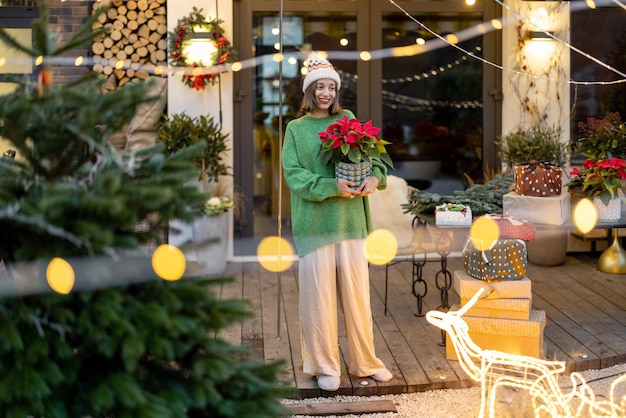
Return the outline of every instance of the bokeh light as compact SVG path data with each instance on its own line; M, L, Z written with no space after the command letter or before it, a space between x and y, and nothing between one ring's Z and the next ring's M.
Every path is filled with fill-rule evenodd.
M271 272L280 272L289 268L293 263L295 253L291 244L283 238L275 236L270 236L263 239L259 244L257 248L257 256L262 267Z
M378 229L369 234L366 240L366 253L368 261L372 264L377 265L383 265L388 263L396 256L398 247L397 240L393 234L389 230L383 229Z
M55 256L49 263L46 270L46 279L50 287L56 292L60 294L69 294L74 286L75 282L75 273L70 263L63 259Z
M499 238L499 228L497 224L494 220L487 217L481 216L476 219L472 225L469 232L470 238L475 248L480 251L485 251L491 248Z
M597 222L598 215L597 210L594 204L589 200L590 199L585 198L579 201L575 206L573 213L574 222L579 231L584 234L589 232L594 228Z
M179 248L166 244L158 246L154 252L152 258L152 266L155 273L162 279L170 281L176 281L183 277L186 267L186 262L184 254Z

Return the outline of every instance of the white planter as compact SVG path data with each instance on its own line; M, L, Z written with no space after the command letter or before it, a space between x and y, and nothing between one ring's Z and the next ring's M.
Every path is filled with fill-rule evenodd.
M607 222L616 222L620 219L621 215L621 200L618 198L613 198L609 200L608 204L606 204L598 197L593 197L593 203L597 210L598 214L598 221Z
M225 272L228 253L228 214L226 213L216 216L202 216L193 221L192 226L192 233L194 245L195 258L205 274L210 275L221 274Z

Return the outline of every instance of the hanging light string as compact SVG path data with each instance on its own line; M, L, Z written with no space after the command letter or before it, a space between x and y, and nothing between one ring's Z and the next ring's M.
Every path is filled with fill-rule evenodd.
M381 80L383 84L398 84L409 83L415 81L424 81L441 73L447 70L451 70L455 67L459 66L467 62L467 57L464 55L458 59L445 65L441 65L436 68L431 70L425 71L421 74L415 74L411 76L392 78L389 79L385 78ZM478 45L475 49L478 51L482 50Z
M605 63L591 55L582 51L569 43L557 37L551 32L540 27L529 19L510 7L500 0L493 0L508 10L519 19L522 20L526 23L536 27L542 32L554 40L569 48L571 50L594 62L608 70L626 78L626 73L623 72ZM588 82L578 82L573 80L570 82L577 84L591 84ZM620 82L624 82L625 80L619 80Z
M417 111L425 109L449 107L458 109L483 108L481 100L453 101L433 100L423 99L391 92L387 90L382 90L383 105L389 108L396 109L404 109L412 111ZM345 72L337 69L344 85L349 89L356 89L357 76L351 73Z
M378 59L418 55L445 47L451 46L462 52L465 56L476 59L497 69L529 77L563 83L586 86L599 85L614 85L626 82L626 74L550 34L555 41L562 43L572 50L589 59L601 66L624 77L623 79L604 81L591 81L557 80L543 76L539 76L505 67L478 56L456 45L460 41L483 35L491 31L502 28L503 24L502 19L495 19L490 22L481 23L452 35L448 35L454 42L438 34L414 18L393 0L387 0L406 16L436 38L427 42L423 45L413 45L361 52L357 51L327 51L329 58L344 60ZM304 59L304 52L284 52L281 54L270 54L254 57L237 62L193 69L196 73L205 74L211 74L229 71L237 72L249 68L255 67L266 61L280 62L275 59L275 55L279 55L281 60L291 57ZM92 57L55 57L46 57L46 63L70 66L92 66L95 62ZM191 74L192 69L173 68L161 65L143 64L140 69L151 74L162 75L184 71ZM99 63L111 66L117 69L129 69L131 64L117 59L103 59ZM8 58L0 61L0 67L10 63L17 63L30 62L30 58L17 60ZM585 8L585 2L571 2L570 9L575 10ZM499 0L493 0L524 20L528 20ZM611 0L622 8L626 8L623 3L618 0Z
M562 80L534 74L513 69L500 65L478 56L449 40L450 36L444 37L440 35L413 17L393 0L387 0L399 10L408 18L439 40L447 45L457 49L461 51L468 56L498 69L539 80L545 80L557 83L581 85L606 85L617 84L626 82L626 75L592 56L555 37L551 34L547 34L554 39L565 44L569 48L608 69L624 77L624 79L608 81L588 81ZM495 29L494 25L502 27L502 21L497 19L491 22L491 29L483 23L474 26L475 31L480 34L484 34ZM529 20L514 11L499 0L493 0L499 4L511 11L517 16L526 21ZM458 40L456 36L451 39ZM426 43L433 42L432 40Z

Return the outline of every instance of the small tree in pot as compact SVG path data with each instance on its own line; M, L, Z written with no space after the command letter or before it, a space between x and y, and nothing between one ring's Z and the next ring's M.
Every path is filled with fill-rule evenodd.
M190 224L176 220L170 221L170 243L183 247L189 259L198 261L205 274L222 274L226 268L228 246L229 218L225 212L231 209L237 210L237 201L235 194L227 192L220 178L224 176L230 176L230 167L223 162L224 153L228 151L227 142L228 135L223 133L220 125L215 122L214 118L208 115L192 117L184 112L163 117L160 123L159 136L160 140L165 146L166 155L194 146L202 146L202 152L191 160L198 170L198 179L206 196L205 203L191 208L196 215ZM216 202L220 202L219 210L212 210ZM222 204L227 201L227 208Z
M208 193L210 181L217 182L220 176L230 175L230 167L225 164L223 160L224 153L228 151L227 142L228 134L222 133L221 126L216 123L213 117L206 115L192 117L184 112L169 116L164 115L160 123L159 129L160 141L165 144L165 153L169 155L183 148L200 143L205 145L204 150L194 161L200 171L198 179L202 181L204 191Z

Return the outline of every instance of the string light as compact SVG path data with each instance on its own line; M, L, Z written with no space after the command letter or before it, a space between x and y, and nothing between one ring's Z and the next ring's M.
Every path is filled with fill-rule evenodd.
M592 56L577 49L570 44L555 38L557 40L563 43L569 48L595 62L625 78L623 79L611 81L586 81L584 82L572 80L561 80L539 75L535 75L530 73L516 70L497 64L475 55L461 47L456 43L450 42L444 37L440 35L413 17L393 0L387 0L392 4L406 16L415 23L434 36L434 37L448 45L461 51L468 56L470 56L486 64L498 69L525 76L530 77L536 80L545 80L557 83L571 84L576 85L608 85L626 82L626 75L622 73ZM508 6L504 4L499 0L493 0L499 4L506 8L523 20L527 21L529 20L514 11ZM480 32L486 29L479 25L473 27L474 30ZM491 25L494 30L501 24L495 24L492 19ZM471 32L471 28L465 30L466 33ZM457 40L461 37L455 35ZM480 26L482 29L478 29Z
M564 45L573 51L583 56L608 70L626 78L626 74L607 64L596 58L590 54L584 52L567 42L555 36L554 33L541 28L529 19L513 9L500 0L493 0L508 10L519 19L523 20L526 23L535 27L552 39ZM573 80L569 81L574 84L582 83ZM554 82L558 80L550 80ZM626 81L625 79L620 81Z
M603 86L620 84L626 82L626 74L556 37L552 38L556 41L562 43L567 47L607 69L618 74L624 78L616 80L604 81L582 81L558 79L535 75L525 72L505 67L485 59L459 46L458 43L476 36L483 35L492 30L501 30L503 26L501 19L493 19L488 22L480 23L472 27L448 36L452 41L440 35L414 18L393 0L387 0L411 20L436 38L421 45L415 44L411 46L390 48L370 51L338 51L328 52L329 59L350 60L375 60L400 56L412 56L449 46L455 48L464 54L464 58L471 57L485 64L501 70L537 79L547 80L553 82L573 85L590 86ZM229 71L240 71L244 69L256 67L272 57L272 53L228 64L224 64L210 67L200 67L183 69L185 74L197 73L202 74L211 74ZM181 70L167 67L166 71L162 65L143 64L138 68L150 74L172 74ZM55 57L46 57L46 61L50 64L75 65L75 58ZM572 3L571 9L584 7L595 8L594 0L587 0L586 5ZM509 10L523 20L528 21L500 0L494 0L499 4ZM304 52L285 53L285 57L304 58ZM419 81L426 76L413 75L411 81ZM611 0L616 4L625 9L624 3L617 0ZM83 65L93 64L93 59L85 59ZM36 61L35 65L41 65L43 57L39 56ZM115 66L120 66L114 61L109 64ZM105 58L101 63L105 66L107 62ZM394 81L399 82L400 78Z

